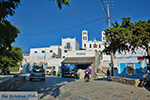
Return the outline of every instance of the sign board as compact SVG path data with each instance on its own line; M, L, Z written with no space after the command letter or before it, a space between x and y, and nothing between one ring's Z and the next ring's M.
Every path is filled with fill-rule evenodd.
M23 56L30 56L30 53L23 53Z
M85 53L76 53L76 55L85 55Z
M136 58L139 60L147 59L150 59L150 57L148 56L143 56Z

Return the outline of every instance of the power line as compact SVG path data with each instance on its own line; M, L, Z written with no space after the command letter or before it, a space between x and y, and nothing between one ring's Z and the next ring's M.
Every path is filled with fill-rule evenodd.
M105 6L103 0L101 0L103 6L106 14L107 16L107 11Z
M89 24L93 23L106 18L107 17L104 17L96 19L92 21L91 21L81 24L73 26L67 28L55 30L46 32L35 33L31 34L22 34L18 36L27 36L36 35L47 34L57 32L66 30L78 27Z

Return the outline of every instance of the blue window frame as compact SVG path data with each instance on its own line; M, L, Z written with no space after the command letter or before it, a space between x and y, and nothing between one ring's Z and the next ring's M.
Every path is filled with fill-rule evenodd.
M67 43L67 48L70 48L70 43Z
M65 58L65 56L62 57Z
M37 51L33 52L36 53L37 53Z

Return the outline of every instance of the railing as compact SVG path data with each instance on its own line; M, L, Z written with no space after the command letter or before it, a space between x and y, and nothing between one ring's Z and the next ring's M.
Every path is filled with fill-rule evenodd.
M65 49L71 50L72 48L73 47L64 46L64 50Z

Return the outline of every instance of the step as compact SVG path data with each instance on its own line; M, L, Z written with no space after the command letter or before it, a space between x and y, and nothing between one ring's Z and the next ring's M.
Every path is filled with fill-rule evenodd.
M107 78L107 76L97 76L97 78Z
M97 73L97 76L106 75L103 73Z

